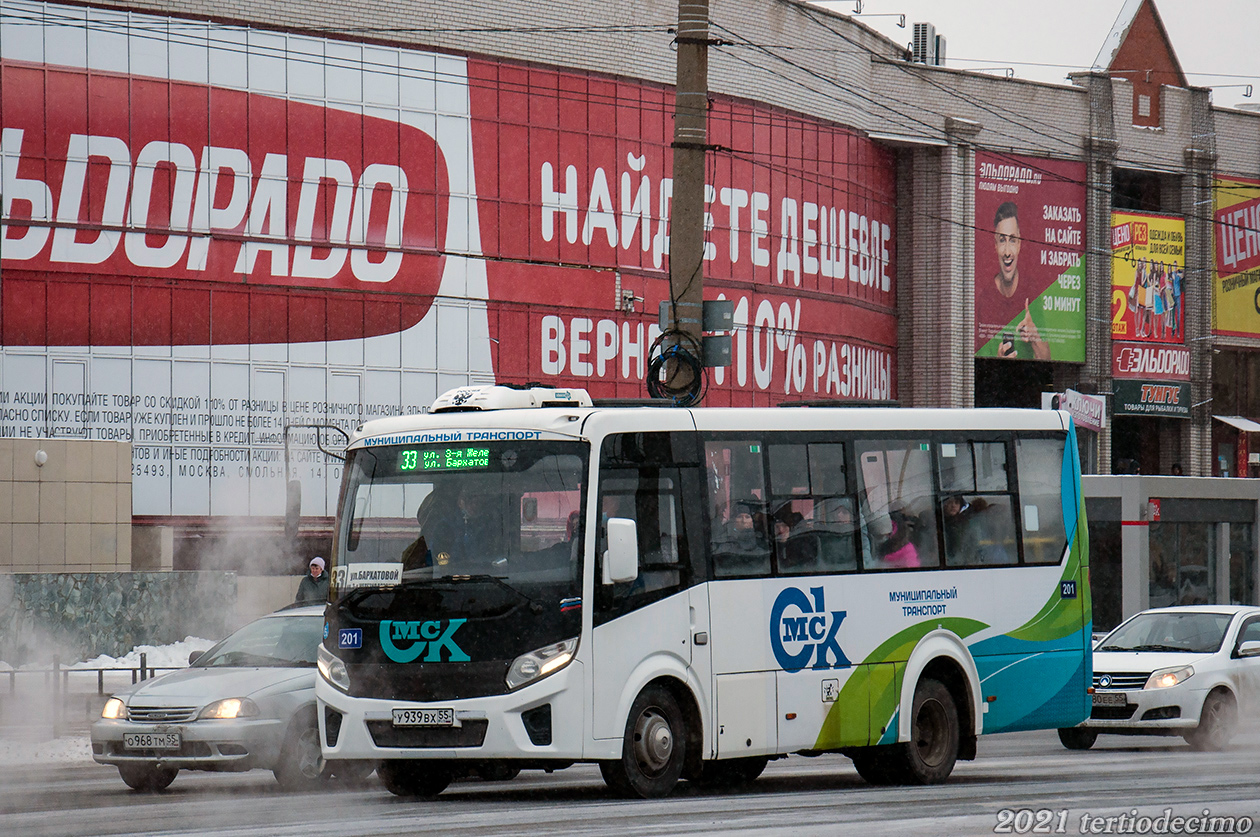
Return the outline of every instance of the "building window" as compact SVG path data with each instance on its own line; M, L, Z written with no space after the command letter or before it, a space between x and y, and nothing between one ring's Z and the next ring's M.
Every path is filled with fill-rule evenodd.
M1137 98L1137 108L1139 116L1149 118L1151 114L1151 98L1149 95L1139 94Z

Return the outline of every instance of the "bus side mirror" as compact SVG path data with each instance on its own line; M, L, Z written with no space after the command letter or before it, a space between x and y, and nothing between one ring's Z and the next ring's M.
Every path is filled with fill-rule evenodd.
M606 521L607 548L603 556L603 584L632 582L638 577L637 526L635 520L623 518L611 518Z

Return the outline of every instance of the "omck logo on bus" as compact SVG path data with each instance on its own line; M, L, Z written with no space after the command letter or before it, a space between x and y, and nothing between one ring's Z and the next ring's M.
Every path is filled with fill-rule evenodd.
M798 672L808 667L817 670L850 668L851 663L839 645L838 631L846 616L847 611L827 611L822 587L809 588L808 595L799 588L789 587L780 592L775 601L771 612L769 630L772 649L778 663L786 672Z
M468 620L462 618L447 620L407 621L382 620L378 630L382 649L390 660L400 663L409 663L419 659L423 662L467 662L471 659L454 640L454 635Z

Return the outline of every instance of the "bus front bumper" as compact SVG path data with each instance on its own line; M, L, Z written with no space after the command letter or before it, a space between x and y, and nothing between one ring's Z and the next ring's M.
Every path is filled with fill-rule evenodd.
M581 663L575 661L549 676L507 694L429 703L387 700L348 696L320 677L316 684L322 750L326 759L367 760L406 759L480 760L502 758L535 761L572 761L582 757L582 743L586 720L583 701L584 672ZM396 710L429 710L409 715L427 718L447 715L436 710L448 710L451 723L409 724L407 718L396 719Z

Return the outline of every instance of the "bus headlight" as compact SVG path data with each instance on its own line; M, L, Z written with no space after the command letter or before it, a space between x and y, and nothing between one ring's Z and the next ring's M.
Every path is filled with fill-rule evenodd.
M317 666L320 673L329 683L342 690L348 692L350 688L350 683L347 669L344 662L327 650L322 643L317 648Z
M1183 682L1194 674L1193 666L1174 667L1153 672L1144 686L1144 689L1154 689L1171 687Z
M509 688L514 689L559 670L571 661L577 649L578 639L573 638L546 646L516 658L511 665L505 679Z

